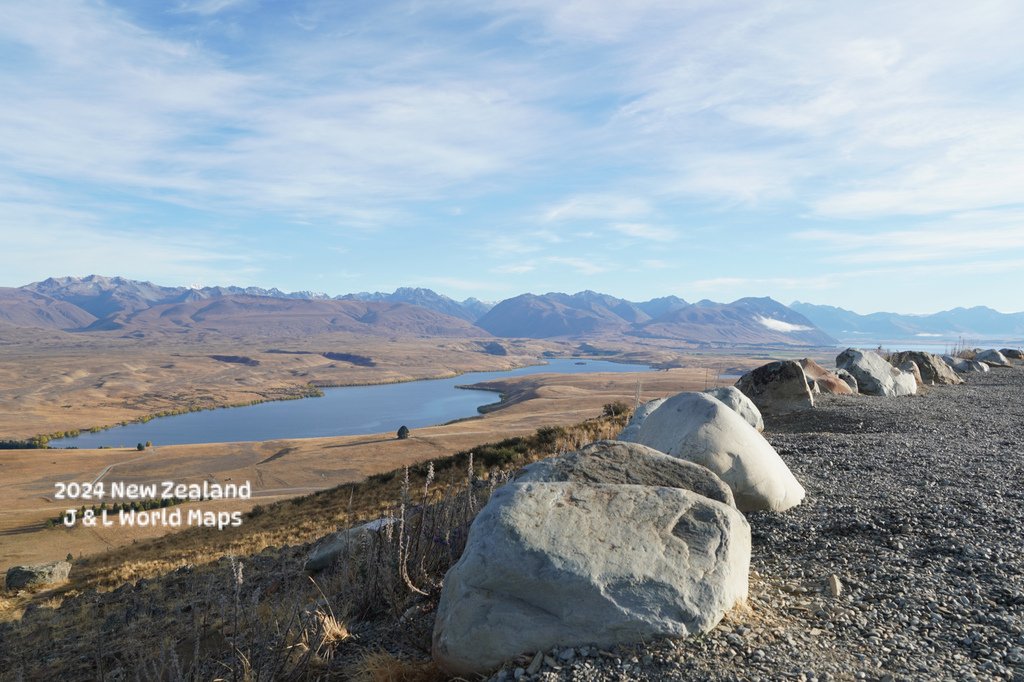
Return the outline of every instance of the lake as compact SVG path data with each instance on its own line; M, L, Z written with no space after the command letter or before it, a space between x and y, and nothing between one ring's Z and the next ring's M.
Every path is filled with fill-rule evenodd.
M402 424L412 429L435 425L476 415L480 407L498 402L500 398L496 392L460 389L456 386L512 377L545 373L628 372L652 371L647 366L588 359L550 359L547 364L495 372L476 372L445 379L425 380L382 385L326 388L323 397L261 403L256 405L212 410L165 417L93 433L85 432L76 437L51 441L53 447L97 448L101 446L131 447L150 440L156 445L271 440L395 432Z

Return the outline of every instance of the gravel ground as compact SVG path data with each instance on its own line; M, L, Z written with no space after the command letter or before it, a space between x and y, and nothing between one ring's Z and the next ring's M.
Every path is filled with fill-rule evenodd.
M805 502L785 514L749 513L753 536L750 606L733 612L710 634L688 640L662 641L605 651L586 647L553 651L497 672L491 679L570 680L953 680L1024 679L1024 366L968 376L965 386L925 388L919 396L891 399L856 396L822 396L815 410L769 422L765 434L807 490Z

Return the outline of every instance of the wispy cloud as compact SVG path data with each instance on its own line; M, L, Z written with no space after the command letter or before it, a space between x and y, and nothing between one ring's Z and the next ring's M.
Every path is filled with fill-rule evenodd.
M621 234L631 237L659 242L669 242L674 240L679 236L674 230L664 227L642 223L616 223L611 225L611 229Z
M1024 159L1024 59L1017 28L1024 23L1024 4L1007 0L941 6L915 0L806 8L798 3L579 0L563 4L534 0L351 3L190 0L130 6L79 0L8 3L0 12L0 89L0 185L3 243L18 245L25 260L76 271L86 255L102 264L156 258L158 243L176 267L208 282L213 266L197 257L202 247L247 258L218 261L232 277L258 279L288 261L290 279L329 277L335 264L317 244L337 244L381 281L450 277L478 284L529 272L533 288L574 287L573 277L603 275L602 288L664 293L662 277L637 278L638 267L688 271L693 290L751 294L858 282L858 297L885 302L886 287L862 273L872 268L968 266L1024 258L1020 229ZM41 243L7 238L19 230L88 246L73 236L75 228L112 252L61 250L59 261ZM962 276L961 286L980 296L992 295L982 268ZM685 239L690 259L676 259L660 250ZM197 251L186 243L194 236L209 238Z
M511 264L507 264L495 267L493 270L496 274L524 274L532 271L536 269L536 265L529 263L515 263Z
M239 7L247 3L249 0L179 0L178 11L193 13L205 16L217 14L226 10Z
M602 220L607 221L633 218L648 215L652 211L649 203L645 198L615 194L584 194L570 197L544 211L542 219L546 222L578 220Z
M604 266L586 258L574 257L552 256L546 258L546 261L555 265L569 268L583 275L594 275L603 273L608 271L608 267Z

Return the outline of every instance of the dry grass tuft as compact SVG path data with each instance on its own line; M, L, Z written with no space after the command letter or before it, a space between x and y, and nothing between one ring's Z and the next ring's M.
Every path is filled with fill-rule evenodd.
M443 673L431 662L413 662L401 659L386 652L374 652L367 655L359 662L358 667L351 678L352 682L439 682L450 678Z

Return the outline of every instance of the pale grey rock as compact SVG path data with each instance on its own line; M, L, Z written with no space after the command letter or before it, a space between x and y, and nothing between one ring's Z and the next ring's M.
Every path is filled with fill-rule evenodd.
M5 587L10 590L35 587L54 584L59 584L67 581L71 568L71 562L61 560L42 564L13 566L7 570L5 578Z
M670 398L656 411L648 417L639 433L638 442L670 455L705 466L720 477L732 489L738 509L745 511L764 510L783 511L799 504L806 493L768 441L735 412L713 397L703 393L681 393Z
M743 392L757 407L763 415L786 414L812 408L815 403L805 375L801 365L794 361L776 361L759 367L743 375L735 384L736 388Z
M624 430L615 438L620 441L631 442L635 442L635 437L644 421L653 412L664 402L664 398L657 398L638 406Z
M516 474L514 482L569 482L593 484L622 484L673 487L687 490L734 507L733 492L719 477L704 466L670 456L641 444L606 440L590 444L578 451L539 461L529 465Z
M975 360L961 358L943 354L942 358L954 371L960 374L971 373L981 373L990 371L986 363Z
M963 381L949 366L942 358L937 355L925 352L914 351L895 352L890 359L891 364L900 367L904 362L913 361L918 367L923 384L952 385L962 384Z
M318 571L330 567L342 557L353 556L361 545L370 541L389 526L395 523L395 519L388 517L383 517L354 527L331 534L322 538L312 550L306 560L303 567L307 571Z
M914 377L894 367L879 355L871 351L864 351L848 348L839 355L836 360L837 368L849 371L856 379L861 394L895 397L917 394L917 384Z
M734 386L707 389L705 393L711 395L733 410L759 432L764 431L764 424L762 416L756 405L741 391Z
M1006 356L1003 355L1000 351L993 349L987 349L976 354L974 360L979 362L983 362L991 367L995 366L1002 367L1009 367L1010 363Z
M735 508L678 488L620 485L592 485L565 483L513 483L498 489L472 524L463 556L445 577L436 616L433 640L433 660L450 674L467 675L488 671L514 656L565 646L596 645L606 647L665 636L682 637L711 630L728 610L747 599L751 527Z
M905 360L897 365L897 369L910 375L915 379L915 384L919 387L924 386L925 382L923 381L922 374L917 363L912 360Z
M845 382L851 389L853 394L859 393L859 387L856 378L848 371L844 369L837 369L835 372L836 376Z

